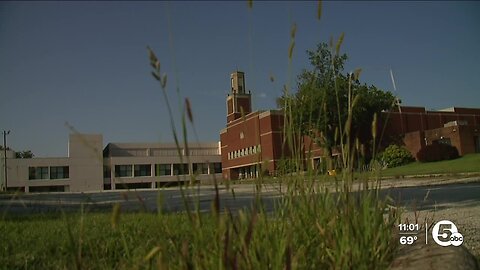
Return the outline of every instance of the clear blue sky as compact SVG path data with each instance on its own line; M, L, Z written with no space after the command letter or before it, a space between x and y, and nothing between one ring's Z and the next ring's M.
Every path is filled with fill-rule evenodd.
M363 67L362 81L392 91L389 69L393 70L397 85L397 94L405 105L426 106L429 110L454 106L480 107L479 69L480 59L480 2L396 2L324 2L321 21L316 20L317 2L254 2L252 11L248 9L247 2L56 2L0 2L0 130L12 130L7 142L15 150L31 149L37 156L66 156L69 130L65 125L66 121L80 132L104 134L104 144L111 142L168 142L172 140L165 104L158 86L151 76L146 48L148 44L155 50L168 77L168 90L175 112L179 111L176 86L180 89L181 98L189 97L192 103L195 124L200 141L219 141L219 130L225 126L225 98L229 90L229 74L236 69L246 72L247 89L252 91L254 109L275 108L275 98L281 94L282 87L309 65L305 51L345 32L343 51L350 56L346 71ZM291 69L287 61L292 23L297 23L296 45ZM269 79L272 74L275 78L273 84Z

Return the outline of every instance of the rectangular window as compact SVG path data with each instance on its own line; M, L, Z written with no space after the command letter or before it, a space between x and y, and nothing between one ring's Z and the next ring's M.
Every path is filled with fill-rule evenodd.
M69 177L69 167L67 166L53 166L51 167L50 168L50 179L68 179Z
M115 185L115 189L119 189L117 190L124 189L142 189L151 188L152 186L152 184L147 182L148 183L125 183L117 184Z
M103 166L103 177L106 178L111 178L111 170L110 166Z
M155 167L155 176L170 176L171 174L171 165L169 164L156 164Z
M69 190L69 186L40 186L34 187L36 186L30 186L29 189L30 192L64 192Z
M29 180L34 180L47 179L49 178L48 167L29 167Z
M132 177L132 165L115 165L115 176L118 177Z
M214 173L222 173L222 167L220 162L215 162L217 163L213 163L213 171L211 168L210 172L211 174Z
M188 164L173 164L173 174L176 175L185 175L189 174L189 171Z
M208 174L208 164L206 163L194 163L193 166L193 170L195 174Z
M141 164L137 165L134 165L134 176L136 177L147 176L151 176L151 165L149 164Z

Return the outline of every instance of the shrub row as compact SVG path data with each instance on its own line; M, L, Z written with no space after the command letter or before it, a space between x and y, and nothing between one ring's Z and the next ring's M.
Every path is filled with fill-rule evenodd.
M454 159L459 157L459 154L457 148L453 146L435 142L422 148L417 154L417 159L421 162L429 162Z

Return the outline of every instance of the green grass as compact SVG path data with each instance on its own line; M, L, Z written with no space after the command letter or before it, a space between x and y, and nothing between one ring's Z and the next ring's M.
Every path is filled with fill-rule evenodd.
M417 175L440 174L447 174L470 173L480 173L480 154L469 154L456 159L443 161L422 163L418 162L411 163L406 165L387 169L381 172L382 176L402 176Z
M214 205L211 212L202 214L196 211L173 214L151 213L121 213L116 207L109 213L84 213L23 216L7 215L0 223L0 264L2 269L149 269L155 268L164 269L293 269L347 269L354 266L358 269L383 269L389 264L397 244L393 232L397 218L396 213L384 211L386 204L378 199L375 192L366 192L359 198L354 198L345 193L335 197L327 192L316 192L310 187L290 189L278 203L273 213L263 213L261 203L256 203L252 209L231 213L226 209L220 211ZM314 188L319 191L320 186Z
M141 258L147 254L149 250L159 243L167 241L161 233L164 225L169 224L174 228L182 228L185 220L181 217L171 216L167 222L163 222L152 215L138 214L122 215L123 222L116 230L111 227L109 214L76 214L65 216L41 215L22 218L18 217L8 218L0 222L0 227L2 231L0 264L3 269L94 269L130 268L143 264ZM122 242L122 235L125 236L126 247Z

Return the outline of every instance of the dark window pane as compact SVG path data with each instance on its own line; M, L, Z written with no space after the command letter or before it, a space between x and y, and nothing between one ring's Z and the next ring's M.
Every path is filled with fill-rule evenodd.
M103 172L104 178L111 178L111 170L110 166L104 166L103 168Z
M189 174L188 165L189 164L173 164L173 174L176 175L184 175Z
M139 165L134 165L134 176L138 177L145 176L151 176L151 165L147 164L143 164Z
M45 179L49 179L49 173L48 167L29 167L29 180L36 180Z
M34 167L29 167L29 180L33 180L36 179L36 168Z
M50 168L50 179L65 179L69 178L69 167L67 166L53 166L51 167Z
M118 177L132 177L132 165L115 165L115 176Z
M221 163L214 163L214 173L222 173L222 168Z
M206 163L194 163L193 166L193 170L195 174L208 174L208 164Z
M171 175L171 165L169 164L156 164L155 167L155 175L158 176L167 176Z

